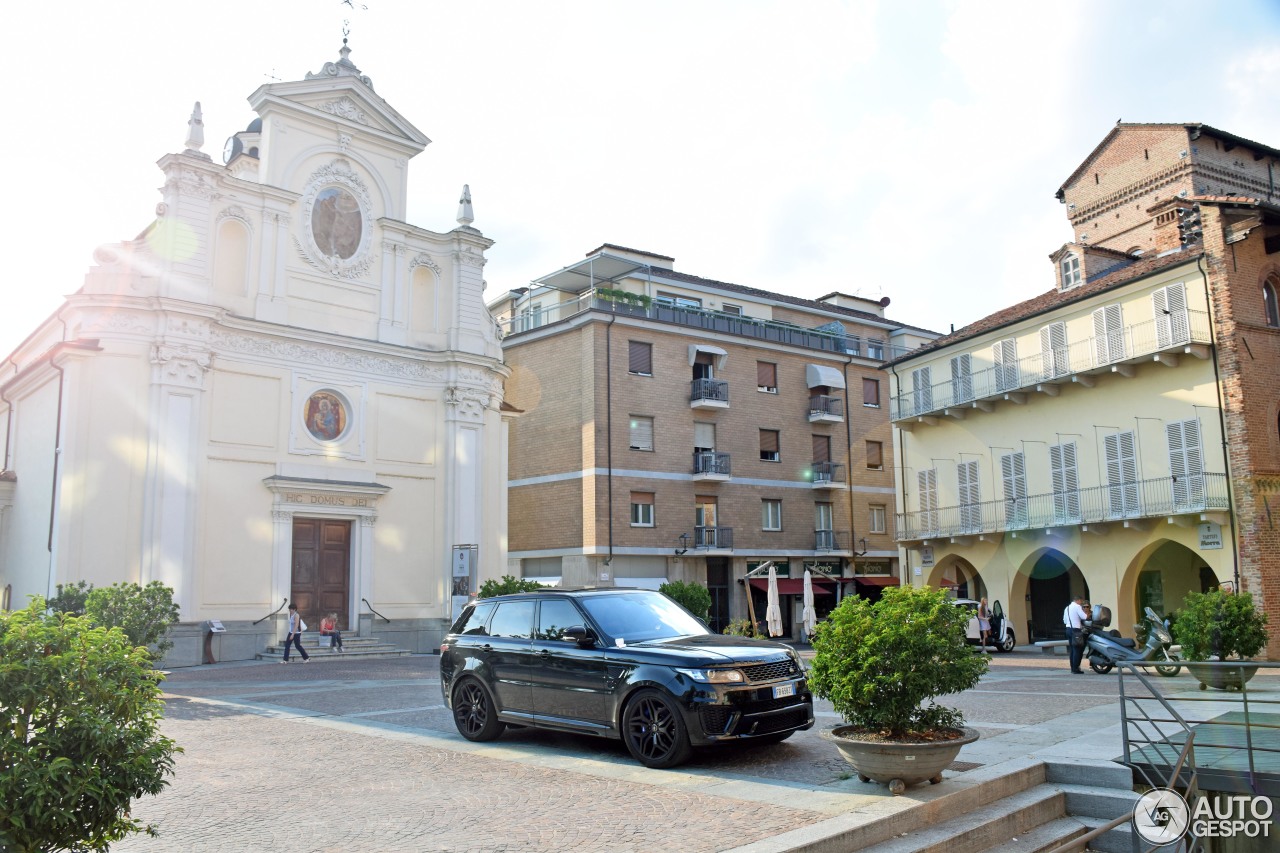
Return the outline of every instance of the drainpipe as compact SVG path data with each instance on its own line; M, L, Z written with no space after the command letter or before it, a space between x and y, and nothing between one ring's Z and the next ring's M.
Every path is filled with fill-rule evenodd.
M1202 276L1207 305L1211 339L1215 353L1212 360L1215 377L1215 387L1217 393L1224 465L1227 477L1226 482L1231 535L1233 547L1233 573L1234 589L1241 590L1240 580L1239 551L1237 536L1233 481L1228 447L1227 426L1225 416L1225 404L1221 380L1218 355L1220 351L1217 340L1214 319L1214 305L1211 294L1208 276L1203 264L1205 256L1203 252L1197 259L1197 266Z
M606 566L610 566L613 558L613 493L612 470L612 411L611 380L612 376L611 365L611 329L616 319L616 314L611 314L609 322L606 327L606 441L607 463L607 494L608 556L604 562Z
M896 461L902 477L901 499L902 503L902 515L906 515L907 493L908 486L906 477L904 436L905 430L899 429L899 447ZM907 586L911 579L905 574L909 560L909 554L907 548L901 548L900 573L900 585ZM895 380L894 385L900 388L900 378L896 369L896 365L891 365L890 370ZM889 400L891 409L892 403L892 394L890 388ZM896 497L895 495L895 511L896 509Z
M850 537L851 567L854 576L856 577L857 539L853 494L852 461L852 433L851 429L852 409L850 401L848 373L847 368L853 362L850 355L842 367L845 387L846 429L846 481L848 488L848 511L850 527Z

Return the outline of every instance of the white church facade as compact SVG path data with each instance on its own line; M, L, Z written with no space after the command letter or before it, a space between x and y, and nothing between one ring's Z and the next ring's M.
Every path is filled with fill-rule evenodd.
M205 154L199 104L193 113L185 151L160 158L164 182L154 221L134 240L98 249L84 285L0 364L0 585L7 607L24 607L30 595L51 595L59 583L163 582L175 590L182 620L166 665L201 663L210 619L227 628L211 640L217 660L249 659L277 639L285 600L295 601L313 630L324 613L337 612L344 629L374 634L415 652L432 652L452 618L455 592L470 592L506 567L507 417L502 401L501 337L483 301L485 251L493 243L475 228L466 188L453 230L434 232L405 223L408 163L430 140L385 102L350 59L345 44L338 59L300 81L265 84L248 99L258 118L227 142L222 163Z

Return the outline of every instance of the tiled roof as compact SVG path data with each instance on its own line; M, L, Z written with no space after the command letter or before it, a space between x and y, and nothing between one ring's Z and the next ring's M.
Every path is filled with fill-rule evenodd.
M912 351L907 355L890 363L908 361L939 349L1069 304L1087 299L1097 294L1126 284L1157 272L1195 260L1201 253L1177 252L1169 255L1140 259L1135 262L1087 284L1067 291L1053 290L996 312Z

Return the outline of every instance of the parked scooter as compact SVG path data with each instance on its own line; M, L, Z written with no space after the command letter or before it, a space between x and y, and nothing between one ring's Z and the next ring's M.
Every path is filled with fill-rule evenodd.
M1096 673L1103 674L1110 672L1118 661L1161 661L1154 667L1161 676L1170 677L1175 676L1180 672L1181 664L1178 658L1170 652L1172 637L1165 623L1151 607L1145 608L1147 635L1146 644L1140 649L1134 639L1121 637L1117 630L1105 630L1111 623L1111 609L1101 605L1095 605L1092 610L1092 619L1085 622L1086 654L1090 666Z

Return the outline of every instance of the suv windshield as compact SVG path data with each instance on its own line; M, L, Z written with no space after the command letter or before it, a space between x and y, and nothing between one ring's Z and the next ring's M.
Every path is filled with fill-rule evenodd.
M648 591L638 591L634 593L588 596L579 599L581 604L605 634L620 642L633 643L659 639L708 634L709 630L684 609L662 594Z

